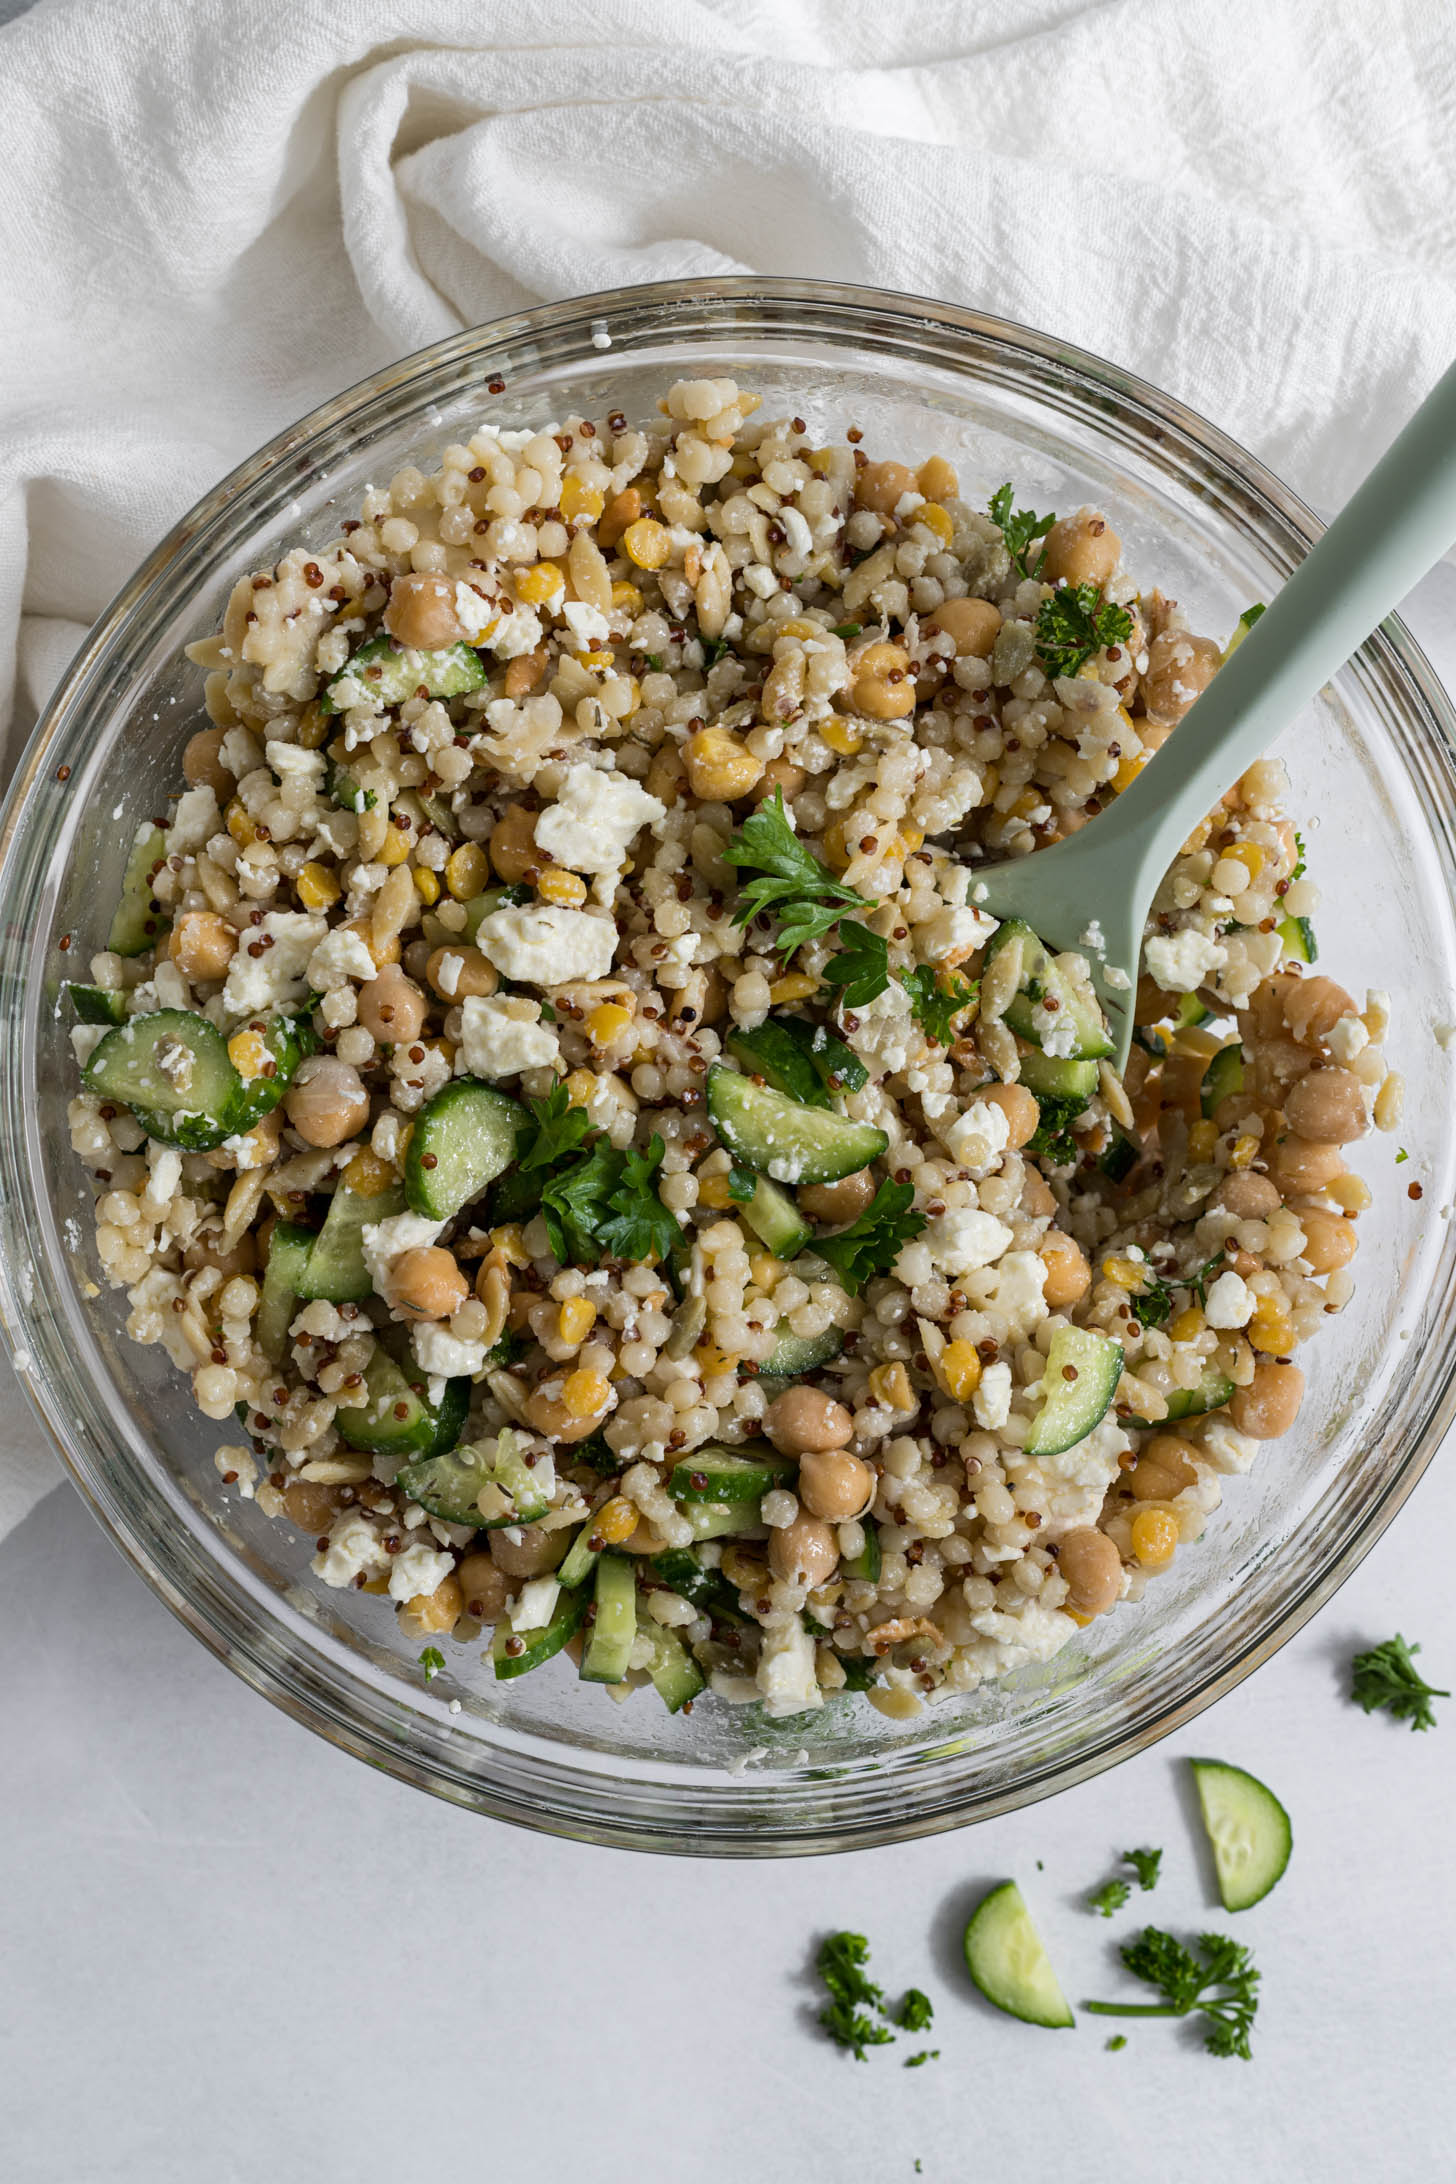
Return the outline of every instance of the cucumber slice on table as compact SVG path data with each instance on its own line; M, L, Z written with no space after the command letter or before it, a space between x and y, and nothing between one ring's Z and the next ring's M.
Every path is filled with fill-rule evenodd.
M786 1320L779 1323L773 1348L760 1367L760 1377L799 1378L832 1361L843 1350L844 1334L839 1328L831 1328L816 1337L802 1337L794 1335Z
M463 642L436 650L414 650L398 646L390 636L379 635L365 643L327 683L318 702L323 713L332 714L350 699L337 693L346 679L354 679L387 707L399 706L423 687L430 697L455 697L483 687L487 677L482 655Z
M784 1484L798 1470L794 1459L782 1456L767 1443L747 1443L732 1449L708 1442L677 1463L668 1483L669 1494L679 1502L736 1505L757 1502L774 1487Z
M1241 1768L1217 1761L1195 1759L1190 1762L1213 1855L1221 1901L1230 1913L1248 1909L1268 1894L1285 1872L1292 1852L1292 1828L1287 1811L1266 1785Z
M792 1260L811 1243L811 1228L787 1192L766 1177L758 1177L753 1199L741 1203L741 1216L774 1257L787 1261Z
M456 1447L468 1411L472 1381L460 1376L447 1380L438 1407L427 1402L425 1376L415 1368L410 1378L383 1348L377 1348L364 1372L364 1402L338 1411L334 1423L343 1441L364 1453L438 1455Z
M1218 1050L1211 1058L1204 1072L1200 1089L1200 1109L1204 1118L1211 1119L1222 1100L1242 1091L1244 1080L1244 1064L1242 1042L1235 1041Z
M421 1456L400 1469L396 1483L428 1513L446 1522L488 1529L536 1523L549 1510L555 1489L554 1467L548 1460L528 1465L516 1434L507 1427L494 1440Z
M255 1329L259 1346L272 1363L282 1363L288 1351L288 1331L300 1301L300 1286L316 1237L315 1232L293 1223L278 1220L272 1228Z
M1043 1400L1025 1445L1027 1453L1036 1457L1056 1455L1076 1445L1097 1426L1112 1402L1125 1363L1121 1343L1092 1330L1069 1326L1058 1329L1053 1335L1043 1377Z
M1196 1387L1176 1390L1169 1395L1166 1420L1156 1422L1131 1416L1119 1420L1124 1425L1135 1428L1144 1428L1156 1424L1165 1424L1218 1409L1229 1402L1234 1392L1234 1383L1230 1377L1213 1364L1209 1363Z
M979 1991L997 2008L1027 2023L1055 2029L1073 2027L1075 2020L1017 1885L1010 1880L991 1890L975 1909L966 1927L963 1946L968 1970Z
M1318 960L1319 950L1312 924L1307 917L1291 915L1283 919L1276 929L1283 945L1284 960L1312 965Z
M107 943L108 950L126 957L137 956L156 944L168 923L152 893L152 879L165 857L165 832L148 821L139 828L125 868L121 893L113 916Z
M709 1117L724 1144L737 1160L777 1182L791 1185L833 1182L860 1170L885 1152L889 1142L885 1132L823 1109L807 1106L718 1063L707 1072L706 1100Z
M271 1065L253 1077L243 1079L244 1102L233 1133L246 1132L281 1103L302 1060L318 1052L322 1043L309 1013L279 1015L266 1024L258 1023Z
M807 1040L800 1040L788 1024L769 1019L753 1029L734 1028L724 1041L728 1051L748 1073L761 1078L772 1088L807 1105L829 1108L830 1096L810 1057Z
M641 1629L651 1648L651 1656L647 1663L647 1673L669 1712L675 1714L696 1699L705 1687L705 1680L698 1665L682 1641L674 1632L648 1621Z
M322 1299L335 1303L363 1301L373 1294L373 1281L364 1261L362 1234L364 1227L397 1216L406 1209L403 1189L394 1185L370 1197L357 1193L340 1181L331 1199L322 1229L318 1233L298 1291L306 1299Z
M65 989L79 1022L94 1025L115 1026L125 1021L126 1009L125 993L87 984L68 983Z
M462 1076L443 1087L419 1112L406 1155L404 1183L410 1209L434 1220L448 1220L479 1195L514 1159L517 1132L527 1119L520 1105L481 1081Z
M603 1552L595 1569L594 1614L580 1669L582 1681L620 1683L625 1679L637 1630L635 1567L629 1557Z
M205 1017L189 1011L166 1009L132 1017L106 1034L95 1048L82 1075L87 1090L129 1106L148 1136L190 1150L210 1150L232 1135L246 1109L246 1088L229 1058L223 1035Z
M545 1626L518 1633L514 1633L508 1620L503 1618L496 1624L491 1647L491 1656L496 1678L503 1680L516 1678L538 1667L561 1651L580 1628L585 1617L588 1603L587 1589L583 1587L575 1591L561 1590L549 1621ZM513 1654L507 1648L519 1638L522 1649Z
M1086 1104L1098 1090L1099 1076L1096 1060L1050 1057L1034 1047L1021 1052L1019 1080L1037 1099L1052 1098Z
M1113 1044L1094 998L1047 949L1032 928L1021 919L1009 919L1000 926L987 947L986 966L1013 944L1020 947L1021 964L1017 993L1005 1012L1005 1021L1012 1030L1040 1048L1043 1034L1036 1027L1035 1010L1042 1001L1056 1000L1058 1023L1071 1022L1076 1040L1069 1058L1094 1059L1113 1053Z

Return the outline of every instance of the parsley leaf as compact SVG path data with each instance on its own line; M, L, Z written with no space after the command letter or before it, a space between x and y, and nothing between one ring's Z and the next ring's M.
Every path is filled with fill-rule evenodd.
M1090 582L1075 586L1062 586L1043 602L1036 620L1036 652L1049 676L1075 676L1084 663L1104 647L1122 641L1131 634L1131 618L1123 608L1104 601L1100 587Z
M1187 1289L1201 1307L1206 1306L1208 1285L1225 1258L1222 1247L1201 1265L1185 1274L1164 1279L1147 1268L1142 1288L1128 1300L1133 1315L1144 1328L1162 1326L1171 1315L1176 1291Z
M910 1210L915 1194L911 1185L881 1182L871 1203L852 1225L837 1233L816 1238L811 1250L833 1268L848 1293L854 1295L874 1275L890 1268L902 1245L920 1234L926 1225L925 1216Z
M723 848L724 861L759 874L742 888L734 922L745 926L760 914L774 914L780 921L776 945L787 962L801 945L830 931L849 912L872 907L865 897L846 885L799 841L788 821L781 788L776 788L773 799L764 801Z
M560 1262L592 1265L599 1255L597 1240L601 1225L610 1217L610 1197L621 1180L623 1157L605 1136L599 1136L588 1151L552 1177L542 1191L541 1208L553 1254Z
M1105 2049L1110 2052L1116 2052L1126 2048L1128 2044L1126 2035L1119 2034L1111 2037L1105 2042Z
M914 2055L905 2059L904 2066L908 2068L918 2067L933 2059L939 2059L941 2050L921 2050Z
M662 655L647 652L644 656L645 664L650 671L661 673L664 669L665 663Z
M623 1157L619 1179L609 1198L612 1217L597 1224L597 1241L608 1256L640 1263L650 1257L663 1260L682 1239L681 1225L660 1199L654 1180L666 1151L662 1137L654 1133L645 1151L628 1150Z
M1407 1161L1410 1157L1408 1151L1404 1148L1400 1148L1395 1157L1395 1164L1399 1165Z
M1045 1159L1053 1166L1060 1167L1070 1165L1081 1157L1081 1148L1072 1133L1074 1125L1085 1112L1086 1101L1076 1095L1041 1095L1038 1100L1040 1113L1037 1128L1027 1148L1030 1153Z
M736 1202L743 1203L751 1202L756 1193L759 1179L755 1172L747 1168L735 1164L730 1167L728 1175L728 1189L730 1198Z
M1297 856L1297 861L1291 871L1289 878L1291 883L1303 876L1306 870L1306 855L1305 844L1301 833L1295 829L1295 840Z
M988 505L991 517L1000 529L1013 565L1023 577L1040 575L1046 556L1045 546L1039 553L1034 566L1028 567L1026 556L1029 547L1048 532L1056 520L1054 513L1039 517L1030 511L1013 509L1013 489L1009 481L993 494Z
M1122 1852L1122 1862L1133 1867L1140 1889L1146 1891L1153 1889L1157 1884L1163 1853L1161 1849L1149 1849L1145 1848Z
M516 1144L516 1166L526 1173L556 1166L561 1160L578 1149L592 1127L586 1111L571 1104L564 1081L559 1080L544 1099L526 1099L528 1121L518 1130Z
M1089 1895L1087 1900L1088 1908L1105 1918L1110 1918L1125 1905L1131 1892L1129 1882L1119 1879L1112 1879L1105 1883L1101 1889Z
M911 999L913 1015L928 1039L939 1046L948 1047L954 1042L953 1019L977 999L980 984L946 973L946 983L931 966L923 965L898 975Z
M933 2021L933 2005L923 1991L911 1987L905 1994L893 2015L894 2022L903 2029L913 2031L927 2029Z
M888 988L888 946L884 938L859 921L849 921L840 926L838 936L841 950L826 963L822 975L826 983L842 989L840 998L843 1005L850 1008L865 1007Z
M1413 1731L1423 1731L1436 1724L1431 1700L1451 1693L1426 1684L1415 1667L1413 1657L1422 1648L1397 1636L1353 1658L1351 1697L1367 1714L1380 1708L1388 1711L1396 1720L1408 1720Z
M707 637L700 633L698 638L704 657L704 667L710 669L729 649L729 641L722 637Z
M857 2060L866 2060L866 2047L893 2042L892 2030L865 2014L867 2007L883 2012L883 1990L867 1977L868 1945L864 1936L844 1932L826 1937L818 1952L817 1970L832 1999L819 2013L819 2022L837 2044L849 2049Z
M847 641L861 634L863 625L853 619L832 627L831 633Z
M419 1656L419 1664L424 1673L426 1684L432 1682L435 1676L445 1668L445 1659L440 1650L434 1647L426 1647Z
M1204 2047L1217 2056L1251 2058L1249 2038L1257 2011L1260 1974L1253 1965L1249 1949L1228 1937L1206 1932L1197 1938L1202 1963L1170 1934L1148 1926L1136 1940L1123 1946L1121 1954L1128 1971L1164 1995L1158 2004L1119 2004L1094 2001L1083 2004L1089 2013L1122 2016L1185 2016L1197 2008L1209 2020Z

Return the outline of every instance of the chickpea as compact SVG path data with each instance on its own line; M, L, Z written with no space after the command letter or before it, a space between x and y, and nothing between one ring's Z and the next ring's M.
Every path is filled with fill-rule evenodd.
M542 867L543 859L535 844L534 831L537 814L520 803L508 806L492 830L488 842L491 865L500 880L508 884L520 883Z
M754 793L757 802L773 797L776 789L781 790L785 804L790 805L803 788L808 778L806 769L781 756L768 761L765 766L763 776Z
M1223 1180L1210 1201L1211 1208L1225 1212L1241 1220L1263 1220L1278 1209L1281 1202L1279 1191L1269 1179L1250 1170L1231 1171Z
M184 776L190 787L211 786L221 805L230 798L236 785L234 776L222 761L221 751L226 731L220 726L197 732L190 740L184 750L182 762Z
M1239 1432L1259 1440L1280 1437L1293 1425L1303 1398L1305 1379L1303 1372L1292 1364L1262 1361L1256 1364L1252 1380L1248 1386L1237 1388L1229 1404L1230 1418Z
M441 649L462 641L466 634L456 612L456 586L453 580L437 574L412 572L395 577L383 619L385 628L404 647L419 650Z
M1179 723L1211 681L1221 662L1221 650L1214 641L1184 632L1164 631L1153 639L1148 651L1148 667L1142 681L1141 694L1148 719L1167 729Z
M853 1420L847 1408L817 1389L800 1383L786 1390L769 1405L764 1417L765 1432L782 1454L793 1456L842 1448L853 1438Z
M978 1088L975 1099L997 1108L1005 1115L1008 1125L1007 1149L1019 1149L1029 1142L1040 1124L1040 1107L1034 1095L1019 1083L995 1083Z
M854 676L850 699L857 711L874 719L902 718L914 710L916 693L908 655L901 646L877 642L860 651L853 664Z
M1057 1201L1047 1182L1033 1163L1029 1162L1023 1164L1023 1179L1020 1202L1022 1208L1030 1218L1054 1218L1057 1210Z
M252 1233L246 1231L229 1250L222 1250L219 1232L210 1230L188 1243L183 1254L185 1267L194 1271L213 1267L227 1280L242 1276L251 1276L257 1269L257 1247Z
M1354 1012L1355 1006L1351 996L1334 981L1322 975L1284 981L1283 1008L1284 1019L1294 1039L1302 1045L1318 1046L1341 1018Z
M857 505L885 515L892 515L902 499L908 494L920 499L920 489L915 473L904 464L894 461L883 461L869 464L856 473L854 495Z
M1354 1224L1343 1216L1315 1206L1297 1205L1294 1210L1306 1237L1302 1255L1317 1277L1345 1267L1354 1256L1358 1242Z
M706 801L732 802L751 793L762 777L763 765L737 737L724 728L713 726L697 729L683 745L683 757L688 783L694 795Z
M938 629L953 640L957 657L988 659L1002 620L1001 612L993 603L978 598L964 597L943 600L926 626L927 632Z
M805 1451L800 1464L798 1487L799 1497L813 1515L832 1523L858 1518L869 1506L875 1493L875 1477L868 1466L843 1448Z
M1361 1082L1351 1071L1339 1068L1312 1071L1292 1087L1285 1101L1285 1113L1290 1129L1302 1137L1338 1146L1364 1135L1369 1128Z
M839 1560L837 1542L830 1526L816 1517L800 1515L791 1525L772 1531L768 1545L768 1560L774 1575L782 1581L812 1590L827 1580Z
M419 1036L426 1017L426 1002L419 988L396 966L386 966L377 976L358 989L357 1022L380 1044L408 1044Z
M452 1572L444 1577L433 1593L413 1595L400 1605L398 1621L401 1634L413 1638L451 1632L463 1611L463 1596L457 1576Z
M429 955L426 971L427 980L436 993L451 1006L469 997L486 997L496 992L499 981L495 968L478 947L448 943ZM447 960L452 964L449 987L441 982Z
M1084 1617L1094 1617L1110 1608L1120 1596L1122 1581L1122 1562L1114 1543L1095 1527L1085 1526L1068 1531L1059 1542L1058 1568L1069 1587L1068 1606Z
M866 1167L832 1183L804 1186L797 1192L797 1202L801 1210L813 1220L835 1225L847 1225L865 1211L874 1198L876 1186L870 1170Z
M316 1538L328 1532L342 1505L339 1487L299 1479L291 1481L283 1490L282 1497L285 1511L290 1521L302 1532Z
M510 1588L507 1576L489 1552L479 1551L467 1554L457 1567L456 1576L462 1596L464 1612L482 1623L493 1624L503 1612Z
M958 493L959 485L957 472L944 457L937 454L929 457L920 465L917 474L917 486L928 500L941 504Z
M1087 1292L1091 1278L1090 1267L1079 1245L1062 1231L1052 1230L1042 1239L1037 1248L1047 1268L1043 1294L1047 1303L1053 1310L1060 1310L1079 1301Z
M167 952L186 978L195 983L220 980L225 977L237 946L237 933L220 914L210 911L188 911L178 918L168 938Z
M686 780L680 750L670 739L659 745L653 754L644 783L648 792L670 807L676 807Z
M519 1537L513 1540L509 1535L517 1527L503 1527L492 1530L489 1536L489 1554L499 1570L509 1578L530 1578L554 1569L564 1557L569 1541L569 1532L565 1527L547 1532L536 1526L519 1527Z
M335 1147L358 1133L369 1119L369 1095L356 1069L330 1055L314 1055L302 1061L286 1096L285 1105L290 1125L307 1143L320 1148Z
M545 1383L532 1390L525 1403L525 1414L532 1427L548 1439L568 1443L588 1437L597 1430L606 1414L608 1405L605 1401L600 1409L581 1415L574 1413L560 1396L547 1395ZM532 1302L529 1293L523 1293L519 1299L513 1294L511 1302L513 1312L520 1301L528 1310Z
M1075 515L1058 520L1047 535L1044 575L1048 581L1077 585L1088 582L1104 586L1116 570L1121 552L1121 541L1101 513L1086 506Z
M450 1318L469 1297L469 1284L451 1252L441 1246L418 1247L403 1253L393 1267L391 1279L392 1302L411 1319L423 1321L438 1321Z
M1286 1197L1294 1194L1323 1192L1347 1171L1341 1145L1315 1142L1290 1132L1276 1135L1269 1154L1269 1177Z
M1196 1451L1178 1435L1161 1433L1153 1436L1144 1446L1137 1462L1124 1481L1138 1501L1167 1501L1196 1482Z

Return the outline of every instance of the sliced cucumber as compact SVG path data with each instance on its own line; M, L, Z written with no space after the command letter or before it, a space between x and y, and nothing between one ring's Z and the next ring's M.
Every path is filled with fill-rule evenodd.
M357 1193L340 1181L334 1193L304 1272L299 1293L307 1299L322 1299L335 1303L363 1301L373 1294L373 1281L364 1260L362 1234L364 1227L398 1215L405 1210L404 1191L395 1185L370 1197Z
M474 942L481 921L499 908L524 906L535 899L533 890L521 884L511 884L487 890L464 903L465 924L457 929L444 925L433 912L426 912L421 922L421 931L432 947L458 945L463 941Z
M233 1134L246 1105L246 1088L229 1058L223 1035L204 1017L189 1011L165 1009L130 1018L106 1034L95 1048L82 1075L87 1090L128 1105L150 1137L191 1150L211 1150Z
M883 1154L889 1144L885 1132L822 1109L807 1106L718 1063L710 1068L705 1085L708 1115L727 1149L742 1163L775 1181L792 1185L831 1182L858 1171Z
M741 1205L742 1217L774 1257L784 1261L791 1261L810 1244L812 1231L787 1191L765 1177L758 1177L753 1198Z
M79 1021L91 1025L115 1026L124 1022L126 1015L126 997L124 993L86 984L68 983L65 989Z
M974 1911L964 1932L964 1954L971 1978L983 1995L997 2008L1027 2023L1055 2029L1073 2027L1075 2020L1017 1885L1010 1880L989 1891Z
M1072 1101L1085 1105L1097 1092L1100 1082L1096 1060L1052 1057L1033 1047L1021 1051L1019 1081L1036 1097Z
M1204 1118L1212 1119L1222 1099L1242 1092L1244 1081L1244 1064L1242 1042L1235 1041L1220 1049L1211 1057L1203 1075L1200 1088L1200 1109Z
M404 1184L410 1209L435 1220L448 1220L479 1195L514 1160L517 1132L526 1120L525 1111L516 1102L476 1079L463 1076L446 1085L424 1105L416 1121L405 1159Z
M363 788L352 773L342 768L332 767L326 777L326 792L335 803L357 815L375 806L377 800L374 792Z
M271 1232L255 1328L257 1343L271 1362L282 1364L288 1349L288 1332L300 1298L299 1286L316 1239L315 1232L292 1223L277 1221Z
M1119 1131L1115 1131L1108 1145L1098 1158L1098 1168L1110 1181L1120 1182L1132 1171L1141 1156L1141 1148L1135 1139Z
M665 1585L708 1615L741 1625L749 1620L741 1609L737 1590L718 1569L704 1567L693 1549L675 1548L662 1551L651 1559L650 1570Z
M1124 1353L1118 1341L1089 1329L1066 1325L1053 1334L1043 1378L1043 1399L1026 1444L1026 1453L1035 1457L1056 1455L1078 1444L1097 1426L1111 1404L1124 1367Z
M243 1107L236 1121L234 1135L248 1130L281 1103L302 1060L319 1051L321 1043L310 1014L278 1015L265 1025L259 1022L269 1061L258 1075L243 1080Z
M155 945L168 925L152 893L152 880L165 858L165 831L148 822L139 827L125 869L121 893L112 919L107 942L108 951L127 957L137 956Z
M401 1469L396 1483L428 1513L446 1522L487 1529L536 1523L550 1508L555 1489L554 1465L546 1457L531 1465L521 1449L518 1436L510 1428L502 1429L494 1443L485 1442L419 1458Z
M692 1703L706 1686L703 1674L679 1635L648 1620L640 1631L651 1647L651 1656L646 1664L649 1677L670 1713L676 1713Z
M694 1539L699 1542L724 1537L741 1536L759 1524L757 1503L711 1502L686 1501L680 1504L682 1514L691 1527Z
M1058 1023L1071 1022L1076 1038L1070 1058L1095 1059L1113 1053L1113 1043L1091 993L1070 975L1062 961L1051 956L1037 934L1025 921L1013 918L1003 922L987 946L986 965L1014 945L1020 948L1020 970L1017 993L1005 1012L1005 1021L1012 1030L1040 1048L1043 1038L1035 1023L1035 1010L1043 1001L1055 1000Z
M1254 625L1266 611L1264 603L1255 603L1241 614L1222 655L1221 664L1226 664L1243 642Z
M1124 1418L1119 1422L1133 1428L1146 1428L1156 1423L1162 1425L1218 1409L1230 1401L1234 1392L1233 1380L1212 1364L1205 1367L1199 1384L1193 1388L1179 1389L1169 1395L1166 1419L1156 1422L1132 1416Z
M382 1347L376 1349L364 1373L364 1402L337 1411L334 1423L343 1441L364 1453L438 1455L456 1447L469 1407L472 1382L463 1376L447 1380L439 1406L433 1408L426 1399L424 1376L416 1371L410 1378Z
M822 1026L816 1026L811 1031L808 1044L809 1057L827 1092L833 1095L857 1092L868 1082L869 1070L848 1045L831 1034Z
M575 1591L561 1590L549 1622L544 1626L517 1634L505 1618L497 1622L492 1641L491 1656L496 1678L503 1680L516 1678L535 1669L561 1651L576 1634L585 1618L588 1602L587 1590L583 1587ZM520 1650L512 1654L508 1649L513 1644L519 1644Z
M1287 1811L1266 1785L1241 1768L1220 1762L1195 1759L1190 1762L1213 1855L1221 1901L1230 1913L1248 1909L1268 1895L1287 1869L1292 1849L1292 1826Z
M860 1519L865 1536L865 1545L860 1554L842 1563L840 1575L848 1579L873 1583L878 1582L882 1569L882 1550L878 1527L871 1519Z
M594 1598L595 1611L581 1665L581 1680L616 1684L625 1680L637 1629L635 1566L628 1557L608 1552L601 1555L596 1567Z
M794 1475L798 1465L763 1441L732 1449L708 1442L677 1464L667 1484L670 1495L679 1502L737 1505L759 1502L764 1494Z
M724 1045L746 1071L766 1081L774 1089L805 1104L826 1109L830 1104L829 1094L809 1055L807 1040L798 1039L788 1024L770 1019L753 1029L735 1028L728 1033Z
M593 1521L589 1520L577 1531L557 1571L558 1580L565 1588L574 1589L585 1582L595 1568L601 1549L592 1547L591 1542L596 1535Z
M318 702L324 714L332 714L351 701L346 694L341 700L338 687L347 679L354 679L386 707L398 707L423 688L430 697L455 697L483 687L488 675L481 655L463 642L437 650L415 650L399 647L391 637L382 634L366 642L326 684Z
M1173 1020L1176 1030L1195 1028L1210 1020L1211 1011L1196 993L1180 994Z
M800 1378L830 1362L843 1351L844 1331L833 1327L814 1337L795 1336L786 1321L781 1321L776 1331L774 1347L760 1367L760 1377Z
M1284 959L1312 965L1318 960L1319 952L1317 940L1311 923L1307 917L1291 915L1283 919L1276 928L1282 943Z

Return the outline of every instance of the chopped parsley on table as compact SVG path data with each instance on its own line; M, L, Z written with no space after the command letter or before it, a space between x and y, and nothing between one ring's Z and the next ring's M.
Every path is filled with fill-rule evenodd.
M883 2014L883 1989L867 1977L868 1943L864 1936L843 1932L826 1937L818 1952L817 1971L831 1998L819 2011L819 2021L832 2040L850 2051L857 2060L865 2060L867 2047L892 2043L895 2033L867 2013L872 2010Z
M1123 1946L1121 1956L1128 1971L1163 1995L1160 2003L1120 2003L1092 2001L1083 2004L1090 2014L1148 2017L1183 2017L1197 2010L1208 2019L1204 2046L1216 2056L1251 2059L1250 2035L1257 2011L1259 1975L1248 1947L1219 1934L1205 1933L1196 1938L1200 1958L1166 1932L1148 1926L1136 1940Z
M1088 1908L1105 1918L1110 1918L1127 1903L1131 1890L1130 1883L1121 1879L1111 1879L1088 1897Z
M894 2014L894 2020L902 2029L916 2031L928 2029L933 2019L933 2007L928 1996L917 1988L911 1988L905 1993Z
M1351 1697L1366 1712L1385 1710L1398 1720L1408 1720L1412 1731L1423 1731L1436 1724L1432 1699L1451 1695L1449 1691L1428 1685L1416 1669L1413 1658L1422 1648L1398 1635L1353 1658Z

